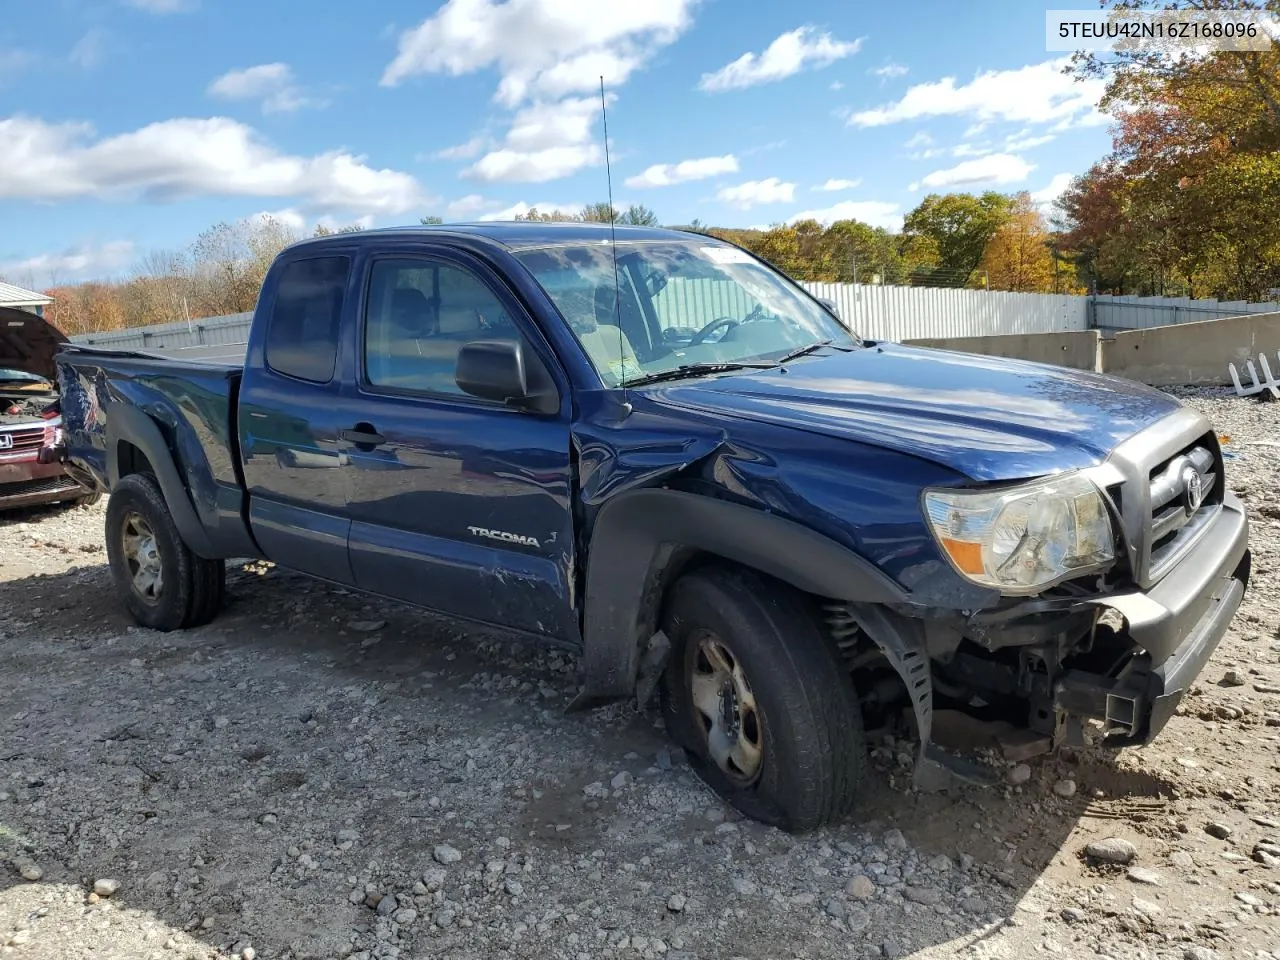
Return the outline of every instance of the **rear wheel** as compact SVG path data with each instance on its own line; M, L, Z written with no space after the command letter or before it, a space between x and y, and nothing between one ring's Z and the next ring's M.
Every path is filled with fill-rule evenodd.
M212 621L223 601L225 572L223 560L205 560L192 553L180 537L156 480L148 474L135 474L124 477L111 493L106 516L106 546L112 575L130 613L140 625L163 631L199 626Z
M663 715L670 735L688 752L693 768L712 789L746 815L790 831L808 830L842 817L851 809L864 775L866 748L860 712L851 680L800 594L746 570L713 568L689 574L672 586L664 628L673 648L662 682Z

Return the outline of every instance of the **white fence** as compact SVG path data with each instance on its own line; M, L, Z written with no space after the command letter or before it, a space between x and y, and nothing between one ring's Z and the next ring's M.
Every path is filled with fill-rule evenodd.
M805 282L800 284L815 295L834 302L842 318L857 334L872 339L899 341L917 339L1081 331L1093 327L1108 331L1142 328L1255 313L1280 312L1280 303L1223 302L1182 298L1087 296L1017 293L981 290ZM124 349L170 349L241 344L246 341L252 314L242 314L72 337L72 341ZM663 318L742 316L752 304L743 289L734 284L708 280L672 281L657 295L656 304Z
M806 289L835 303L842 318L861 336L884 340L1073 331L1088 328L1088 298L1082 297L996 292L974 290L823 283L802 283ZM247 337L252 314L233 315L72 337L74 342L124 349L171 349L244 343ZM657 296L658 313L670 317L684 315L693 317L742 316L750 306L745 292L737 285L712 281L673 281Z
M1280 311L1280 303L1252 303L1245 301L1221 302L1215 299L1203 299L1098 295L1093 300L1093 325L1105 331L1138 329L1189 322Z
M804 287L816 296L833 300L846 323L860 335L870 339L900 341L912 339L1078 331L1088 329L1088 297L960 289L825 283L803 283Z

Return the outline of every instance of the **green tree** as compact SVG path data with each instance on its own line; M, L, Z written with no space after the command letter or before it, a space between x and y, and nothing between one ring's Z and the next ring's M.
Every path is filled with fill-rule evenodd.
M592 223L603 223L620 222L620 215L618 210L607 202L590 203L582 209L578 218L582 221Z
M420 225L440 225L444 223L444 221L442 217L435 215L428 215L420 218Z
M978 266L988 242L995 233L1008 219L1012 203L1008 196L991 190L979 196L957 193L928 195L906 217L904 223L904 237L917 255L926 249L934 254L936 262L917 267L917 276L952 285L962 286L968 283Z
M659 225L659 219L655 212L642 205L631 204L616 221L621 224L652 227Z
M829 249L834 274L833 279L839 282L855 282L869 283L877 276L883 284L897 284L903 282L906 272L897 237L883 228L871 226L858 220L834 221L826 230L825 242Z

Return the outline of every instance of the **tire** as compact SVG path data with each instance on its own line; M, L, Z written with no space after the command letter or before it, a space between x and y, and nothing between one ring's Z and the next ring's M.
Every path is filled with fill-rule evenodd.
M107 555L112 576L129 612L140 625L163 632L205 625L216 616L225 595L225 568L223 560L205 560L192 553L182 540L155 478L148 474L133 474L122 478L109 499L105 523Z
M69 504L74 507L80 507L89 508L95 506L101 499L102 495L101 491L94 491L94 492L81 496L69 501Z
M662 712L670 737L686 751L692 768L707 785L744 815L791 832L807 831L842 818L851 810L864 776L867 751L861 715L851 679L824 635L802 594L743 569L711 568L686 575L674 584L668 599L664 629L672 647L661 685ZM698 708L696 689L705 708L718 684L711 711ZM718 708L722 715L714 721L707 715Z

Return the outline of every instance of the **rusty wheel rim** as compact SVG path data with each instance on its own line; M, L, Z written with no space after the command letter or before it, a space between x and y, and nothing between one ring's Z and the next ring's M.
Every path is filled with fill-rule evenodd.
M742 663L714 632L703 630L694 633L689 641L693 648L693 663L689 675L691 701L700 724L707 755L732 782L739 786L750 786L759 778L764 759L764 741L763 722L756 700Z

